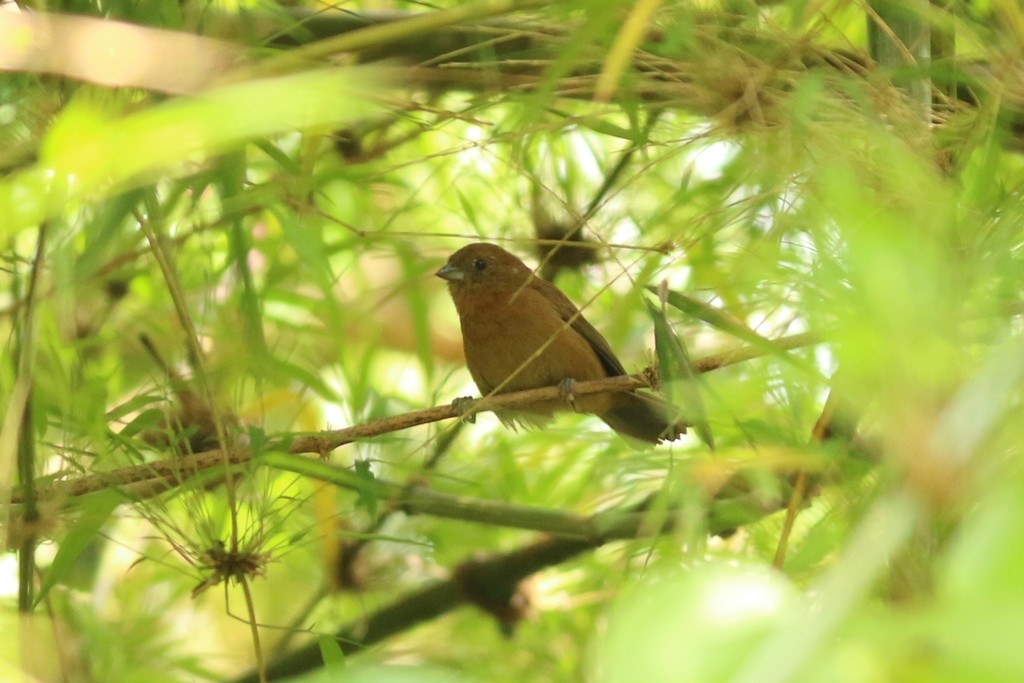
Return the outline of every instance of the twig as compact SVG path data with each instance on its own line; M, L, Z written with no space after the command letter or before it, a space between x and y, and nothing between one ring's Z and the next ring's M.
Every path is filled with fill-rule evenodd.
M839 388L842 384L842 374L837 370L832 379L833 385L822 411L812 431L811 443L821 444L830 441L840 441L851 444L856 434L856 419L851 419L849 408L842 405ZM792 492L773 560L773 566L780 570L783 568L789 543L798 513L805 504L809 494L813 494L811 476L806 468L800 468L793 480Z
M38 500L73 498L109 488L149 482L156 491L163 490L161 484L176 484L203 471L219 465L228 466L249 462L253 457L249 448L239 447L223 450L217 450L125 467L38 487ZM278 450L292 455L315 454L322 456L339 447L359 440L466 415L449 404L411 412L368 422L347 428L310 435L281 437L265 447L265 451ZM558 387L545 387L479 399L471 408L472 413L512 408L545 400L557 400L564 395ZM579 396L601 393L624 392L651 387L644 375L614 377L575 384L574 393ZM694 372L701 373L766 355L765 349L745 346L732 351L704 358L693 362ZM773 345L778 352L818 343L819 335L804 333L776 340ZM23 492L15 490L10 499L12 503L25 503Z

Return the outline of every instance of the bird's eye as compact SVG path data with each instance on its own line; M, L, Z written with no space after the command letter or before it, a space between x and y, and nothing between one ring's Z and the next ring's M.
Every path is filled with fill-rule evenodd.
M476 259L473 263L474 268L479 271L485 270L487 266L487 262L483 259Z

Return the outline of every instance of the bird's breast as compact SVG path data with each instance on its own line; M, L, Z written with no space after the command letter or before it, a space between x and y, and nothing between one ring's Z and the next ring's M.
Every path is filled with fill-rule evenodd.
M467 365L481 392L485 394L497 389L504 392L554 385L567 378L583 381L604 378L606 373L595 351L585 339L564 321L545 298L527 288L514 295L491 298L487 300L456 301L461 323Z

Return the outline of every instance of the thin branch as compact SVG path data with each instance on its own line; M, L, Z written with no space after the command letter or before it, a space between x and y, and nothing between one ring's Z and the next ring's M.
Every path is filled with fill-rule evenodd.
M819 417L812 431L811 442L818 445L827 442L841 443L848 448L856 438L856 428L858 420L849 406L841 399L842 387L845 379L843 371L837 371L832 378L832 387ZM817 487L817 478L812 479L811 475L806 468L800 468L791 479L792 490L772 565L779 569L783 569L790 537L793 531L797 515Z
M38 500L48 500L73 498L113 487L118 488L147 482L155 493L177 484L203 471L220 465L229 466L250 462L253 458L251 450L243 446L222 450L217 450L125 467L41 486L37 492ZM416 426L465 416L468 412L446 405L411 412L368 422L339 430L325 431L315 435L280 437L263 449L283 451L291 455L310 454L326 456L330 451L358 440L400 431ZM546 387L488 397L474 402L469 413L507 409L546 400L557 400L565 396L559 387ZM580 396L602 393L626 392L650 387L650 380L644 375L614 377L593 381L576 383L573 394ZM762 345L758 347L743 346L731 351L699 359L693 363L694 373L702 373L770 354ZM772 352L780 352L819 343L822 337L813 333L802 333L774 340ZM17 490L11 494L11 503L25 503L23 491Z
M266 667L266 659L263 650L255 610L255 606L248 577L242 576L239 581L243 591L248 617L247 622L249 626L254 649L257 676L260 683L268 682ZM224 582L226 598L228 593L228 581Z

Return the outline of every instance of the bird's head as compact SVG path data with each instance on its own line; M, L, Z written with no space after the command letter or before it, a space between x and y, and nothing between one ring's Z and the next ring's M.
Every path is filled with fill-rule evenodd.
M452 296L474 292L506 293L518 289L533 276L531 269L515 256L498 246L486 243L475 243L462 248L450 256L449 261L434 274L447 281Z

